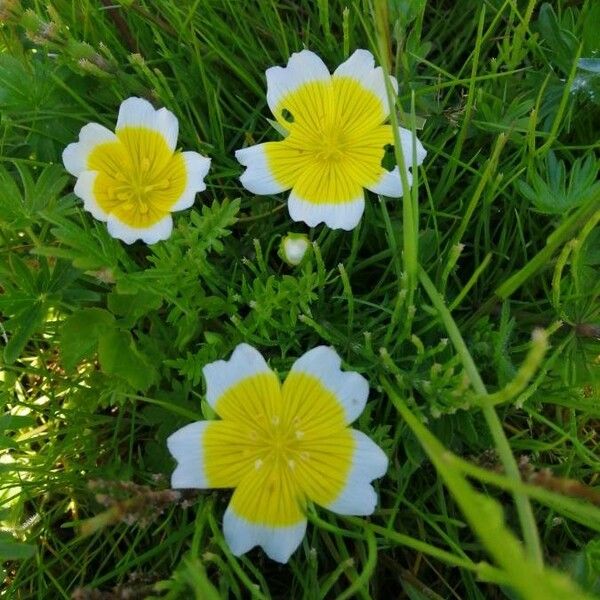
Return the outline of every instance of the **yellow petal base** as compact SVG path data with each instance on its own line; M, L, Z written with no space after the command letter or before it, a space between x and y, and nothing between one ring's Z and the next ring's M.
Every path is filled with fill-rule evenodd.
M385 172L381 164L385 146L394 143L391 126L382 124L386 116L379 98L351 77L334 77L329 81L317 81L304 84L283 98L275 111L276 115L288 114L289 121L279 115L278 122L290 132L284 140L265 144L265 152L270 170L277 181L285 188L293 188L297 196L311 203L340 204L354 200L362 194L364 188L377 182Z
M323 506L334 500L345 486L351 465L354 446L351 430L346 427L343 408L332 393L325 388L317 378L304 373L290 373L282 388L273 372L249 377L232 386L219 400L215 408L224 419L210 424L202 438L205 469L210 487L236 487L230 504L236 514L253 523L275 526L291 525L299 522L303 517L307 497Z
M125 127L118 130L116 141L99 144L89 155L87 169L97 172L93 190L96 200L103 211L108 214L113 214L123 223L133 228L148 228L164 218L184 191L188 178L184 159L181 153L172 153L163 136L155 130L142 127Z

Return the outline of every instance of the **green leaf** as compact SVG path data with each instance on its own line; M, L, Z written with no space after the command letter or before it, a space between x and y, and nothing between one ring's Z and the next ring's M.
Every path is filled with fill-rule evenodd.
M116 272L120 262L128 262L127 255L119 242L108 234L105 223L91 222L82 219L82 223L91 223L84 228L69 219L43 213L44 218L57 227L52 229L52 233L60 243L60 246L44 247L37 253L64 258L71 260L76 268L83 270L101 270L107 268Z
M237 214L240 208L240 199L236 199L232 201L226 199L221 203L214 201L211 206L205 205L202 206L202 216L193 211L190 216L191 221L201 234L200 239L206 249L212 249L217 252L223 252L223 244L220 239L231 234L229 227L237 221Z
M61 353L64 367L68 371L73 371L77 365L83 358L90 357L96 350L99 338L115 328L115 320L112 314L104 309L96 308L85 308L74 313L66 319L61 329L60 339Z
M35 554L35 546L33 545L15 542L13 537L9 533L0 532L0 560L21 560L29 558Z
M15 430L35 425L36 420L33 416L4 414L5 415L0 416L0 430L4 431Z
M162 300L158 294L151 291L140 290L133 294L122 294L115 291L111 292L108 296L108 308L115 314L125 318L131 327L139 318L147 313L160 307Z
M46 313L46 308L44 304L36 302L23 311L18 317L19 325L12 334L4 350L4 359L7 364L12 364L20 355L23 349L36 329L40 326Z
M25 199L26 204L32 214L44 209L53 204L66 185L69 179L61 165L49 165L43 169L38 177L30 194L26 194Z
M551 50L553 62L558 67L567 75L570 70L577 51L578 41L573 33L561 25L554 9L550 3L544 3L540 8L537 24L542 37Z
M577 64L578 68L588 71L593 73L600 74L600 59L596 58L580 58Z
M120 377L136 390L145 391L158 380L158 374L156 369L145 355L139 351L130 332L112 331L101 336L98 347L99 360L103 372L108 375L114 375Z
M595 195L600 187L598 180L598 167L594 156L590 155L576 159L571 165L566 165L564 161L557 159L555 152L550 151L538 171L531 171L527 182L523 181L516 182L518 189L535 207L539 212L552 215L562 215L568 211L585 203L591 196Z
M8 171L4 167L0 165L0 188L2 192L0 195L0 224L6 224L15 228L19 227L27 223L24 210L21 192L14 179Z
M600 539L596 539L589 542L581 551L567 556L564 561L564 565L575 581L585 590L596 594L600 594Z

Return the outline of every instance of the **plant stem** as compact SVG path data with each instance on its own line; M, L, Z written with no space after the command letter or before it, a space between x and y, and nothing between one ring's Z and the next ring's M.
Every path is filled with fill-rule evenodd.
M565 243L573 236L578 234L583 224L594 217L600 200L600 193L597 193L562 222L548 238L543 249L518 271L511 276L496 289L494 293L467 322L468 327L484 314L488 313L498 301L502 301L507 299L541 268L548 265L553 255L561 245Z
M419 279L441 319L456 350L460 357L468 377L475 391L483 397L487 396L487 391L463 338L443 299L423 269L419 269ZM484 417L492 435L498 454L506 473L515 483L521 481L519 470L497 414L492 404L485 402L481 406ZM527 497L523 492L514 490L513 494L528 554L537 566L543 566L543 557L537 527L531 506Z

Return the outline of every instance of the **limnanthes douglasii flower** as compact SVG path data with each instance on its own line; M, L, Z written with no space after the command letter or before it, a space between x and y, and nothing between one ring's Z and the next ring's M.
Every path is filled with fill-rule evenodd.
M376 68L372 54L365 50L357 50L331 74L321 59L311 51L305 50L291 55L286 67L273 67L266 70L268 104L277 121L279 128L288 133L282 141L263 143L238 150L235 157L246 169L239 181L254 194L274 194L289 190L288 207L291 219L314 226L323 221L328 227L349 230L358 225L364 210L364 188L385 196L400 197L404 192L398 167L389 172L382 165L386 146L395 143L391 125L386 123L390 110L384 72L380 66ZM399 134L405 159L409 168L412 164L413 135L409 130L400 127ZM416 164L421 165L427 153L420 141L416 139ZM397 92L397 81L390 76L391 87ZM407 180L412 182L412 174L407 168Z
M223 520L224 536L232 552L238 556L259 544L273 560L286 563L305 535L307 502L313 502L343 515L369 515L375 510L377 495L370 482L386 473L388 461L382 450L367 435L348 427L364 410L369 390L367 381L358 373L340 371L341 359L332 348L322 346L312 349L295 361L283 385L258 351L247 344L237 346L229 361L220 360L203 367L207 387L206 400L222 419L190 423L169 436L168 448L179 464L172 475L172 488L235 488Z
M128 243L140 239L149 244L169 238L172 230L171 212L189 208L194 203L195 195L206 188L204 180L210 165L210 159L192 151L181 152L176 150L178 131L178 121L174 114L164 108L157 110L146 100L132 96L121 104L114 133L101 125L94 123L87 124L81 129L78 142L70 144L63 152L63 162L67 171L78 178L74 190L84 203L84 207L96 218L107 223L109 234Z

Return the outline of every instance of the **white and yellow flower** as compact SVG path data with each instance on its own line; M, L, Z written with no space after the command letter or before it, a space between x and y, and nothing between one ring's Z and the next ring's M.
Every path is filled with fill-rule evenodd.
M304 50L291 56L286 67L273 67L266 70L267 88L267 102L277 121L279 127L288 133L282 141L264 143L238 150L235 157L246 169L239 181L254 194L274 194L292 189L287 202L291 219L314 226L321 222L332 228L351 229L357 225L364 211L364 188L385 196L400 197L403 192L399 169L387 171L382 165L386 145L395 143L391 125L385 123L390 111L383 69L376 67L372 53L359 49L331 75L321 59L311 51ZM413 134L401 127L399 131L404 156L408 166L412 165ZM415 138L417 166L423 162L426 152L420 141ZM397 81L390 76L392 87L397 91ZM408 182L412 181L411 172L407 171Z
M139 239L149 244L168 238L172 230L171 212L189 208L194 203L195 195L206 188L204 180L210 165L210 159L195 152L177 152L178 122L174 114L164 108L156 110L144 99L133 97L121 103L115 133L94 122L81 128L78 142L70 144L63 152L63 162L67 171L78 178L74 190L84 203L84 207L96 218L107 223L109 234L129 244Z
M333 349L322 345L306 353L294 363L283 385L258 351L247 344L237 346L229 361L220 360L203 367L207 390L206 400L222 420L196 422L181 428L168 438L168 448L179 464L172 475L172 488L236 488L223 518L224 536L232 552L239 556L259 544L274 561L286 562L301 542L306 530L306 504L310 501L343 515L369 515L374 511L378 497L370 482L386 473L388 461L385 454L368 436L347 426L363 412L368 396L368 382L356 372L341 372L341 359Z

